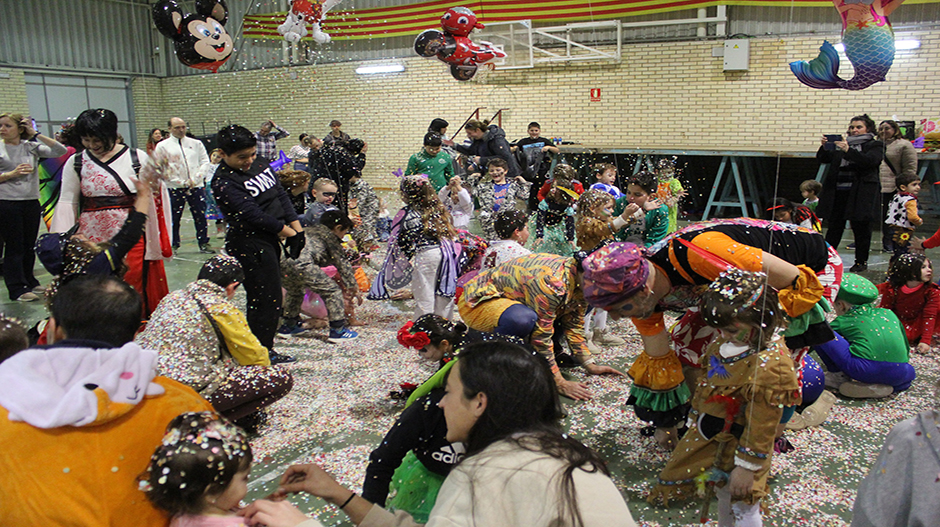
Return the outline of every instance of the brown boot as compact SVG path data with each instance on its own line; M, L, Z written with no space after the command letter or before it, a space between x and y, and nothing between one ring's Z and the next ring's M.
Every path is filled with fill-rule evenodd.
M605 328L604 330L595 330L593 334L593 342L599 346L622 346L626 344L625 340L609 332L609 328Z
M806 428L818 426L824 422L830 413L832 407L837 400L837 398L831 391L825 390L814 403L803 410L802 417Z

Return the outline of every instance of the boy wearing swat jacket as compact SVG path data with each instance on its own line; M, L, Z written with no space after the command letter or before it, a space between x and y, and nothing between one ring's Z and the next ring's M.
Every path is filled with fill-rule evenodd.
M273 352L274 339L282 305L280 270L281 239L287 239L290 246L294 240L303 242L303 231L290 200L267 161L256 156L256 139L253 133L236 124L219 130L217 139L222 152L222 160L212 180L212 192L229 225L226 237L225 251L238 260L245 273L245 288L248 300L246 317L250 328L262 345L270 350L272 364L294 361L291 357Z

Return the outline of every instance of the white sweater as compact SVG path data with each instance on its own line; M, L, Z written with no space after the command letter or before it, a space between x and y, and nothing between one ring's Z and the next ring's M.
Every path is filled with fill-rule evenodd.
M185 136L180 140L172 135L156 145L155 156L171 154L181 157L182 170L169 174L168 187L173 188L200 187L204 186L204 178L206 167L210 161L202 142L196 139Z
M568 525L558 517L559 483L563 468L562 461L543 453L526 450L509 441L502 441L493 444L454 468L443 483L428 522L427 527L485 526L490 527L542 527ZM579 510L585 527L635 527L635 523L622 496L610 478L599 472L590 473L582 470L575 470L573 476ZM410 527L419 525L408 515L400 511L394 514L376 505L368 513L360 527Z

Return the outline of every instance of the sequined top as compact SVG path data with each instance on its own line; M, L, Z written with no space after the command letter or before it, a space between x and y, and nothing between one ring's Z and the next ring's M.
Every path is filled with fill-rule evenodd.
M163 299L153 314L146 328L135 340L141 347L159 352L158 370L160 374L187 385L204 396L212 394L232 371L240 365L270 365L268 353L251 331L243 314L234 304L227 299L223 288L207 280L197 280L183 289L172 292ZM211 314L225 341L227 351L220 347L219 339L206 313Z

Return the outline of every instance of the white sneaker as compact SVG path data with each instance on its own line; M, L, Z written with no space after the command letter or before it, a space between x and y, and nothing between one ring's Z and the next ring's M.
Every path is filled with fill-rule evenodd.
M610 333L608 328L602 331L595 330L593 336L593 340L597 345L604 346L622 346L626 344L625 340L617 336Z
M891 395L894 391L892 386L880 384L867 384L851 380L842 384L839 389L840 392L843 396L853 398L883 398Z
M32 292L26 292L19 296L17 299L18 302L31 302L39 300L39 296Z
M833 389L838 390L841 385L846 382L850 380L850 379L845 373L841 372L825 372L825 387Z

